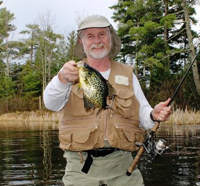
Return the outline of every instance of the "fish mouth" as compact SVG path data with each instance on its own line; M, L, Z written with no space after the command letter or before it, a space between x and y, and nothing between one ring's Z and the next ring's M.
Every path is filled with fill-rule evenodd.
M88 67L89 65L82 61L78 61L80 62L77 62L77 66L79 69L83 69L84 67Z
M80 62L77 62L77 67L80 68L84 67L85 65L83 64L86 64L82 61L78 61Z
M79 69L79 76L82 76L80 77L85 78L87 75L87 69L84 67L87 67L87 64L85 62L81 61L79 61L78 63L77 61L77 66Z

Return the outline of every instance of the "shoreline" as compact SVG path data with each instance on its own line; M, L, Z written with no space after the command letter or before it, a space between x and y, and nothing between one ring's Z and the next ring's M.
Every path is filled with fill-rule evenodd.
M50 122L59 123L59 122L61 119L62 114L59 112L55 112L40 110L36 110L38 111L27 111L21 112L9 113L5 113L1 115L0 116L0 121L4 121L4 122L8 121L25 122Z
M8 121L25 122L50 122L59 123L61 120L62 115L61 112L54 112L43 110L38 110L36 111L32 111L28 112L28 111L23 112L7 113L0 115L0 121L4 121L4 122ZM185 111L178 109L176 109L170 117L168 121L161 123L177 125L183 124L181 125L188 124L186 125L190 124L192 125L195 124L200 125L200 111L191 111L186 109Z

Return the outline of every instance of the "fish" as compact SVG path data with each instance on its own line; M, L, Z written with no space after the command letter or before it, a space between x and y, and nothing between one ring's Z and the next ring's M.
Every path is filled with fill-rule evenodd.
M77 67L79 68L79 89L83 88L83 94L84 106L87 112L88 110L97 108L99 109L97 113L98 114L103 110L111 108L112 109L111 107L107 105L107 96L108 98L113 100L115 96L116 91L115 90L109 82L109 81L104 78L99 71L98 71L84 62L81 61L77 63Z

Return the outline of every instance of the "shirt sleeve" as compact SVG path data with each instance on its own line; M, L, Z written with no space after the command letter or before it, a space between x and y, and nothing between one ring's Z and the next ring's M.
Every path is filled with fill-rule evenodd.
M138 100L140 104L139 113L140 122L140 126L146 129L151 129L154 125L155 123L151 120L150 115L150 113L153 109L148 102L142 90L138 80L136 76L135 75L134 73L133 76L133 84L134 90L136 97Z
M59 75L55 76L47 86L44 91L43 96L44 104L47 109L54 111L60 111L65 105L68 100L70 94L71 88L71 84L72 83L64 84L59 80L58 76Z

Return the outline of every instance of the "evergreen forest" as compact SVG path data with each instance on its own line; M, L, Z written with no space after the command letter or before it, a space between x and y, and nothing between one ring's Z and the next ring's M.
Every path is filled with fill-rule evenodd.
M145 95L152 106L171 97L185 73L189 64L197 56L196 60L194 64L174 101L173 107L184 109L200 110L200 55L197 55L199 50L200 37L197 31L192 30L192 25L196 25L199 21L194 18L196 11L194 7L199 2L194 0L118 0L118 3L110 7L113 12L112 18L118 25L117 31L122 41L122 47L120 53L115 60L124 63L128 64L134 67L134 71L140 82ZM2 1L0 3L0 114L11 112L24 111L32 111L40 109L45 109L43 103L42 98L43 92L48 83L58 72L62 67L64 63L70 60L78 60L74 55L74 49L76 41L76 29L66 34L55 33L48 16L42 19L42 23L26 25L26 29L20 31L21 39L16 40L12 39L11 35L17 28L13 23L16 16L5 8L1 7Z

